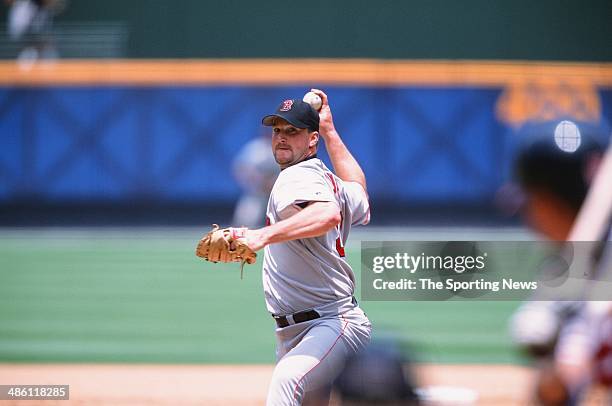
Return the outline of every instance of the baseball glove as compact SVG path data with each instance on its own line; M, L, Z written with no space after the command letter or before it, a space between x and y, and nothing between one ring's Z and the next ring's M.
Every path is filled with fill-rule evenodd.
M247 229L246 227L236 228L225 228L221 229L217 224L213 224L213 228L200 240L196 248L196 255L210 262L225 262L223 263L237 262L241 262L241 279L243 275L243 268L245 263L252 264L256 262L256 253L248 247L243 238Z

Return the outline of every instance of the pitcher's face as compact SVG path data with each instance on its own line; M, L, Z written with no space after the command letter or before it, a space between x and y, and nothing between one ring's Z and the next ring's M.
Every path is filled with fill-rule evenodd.
M272 127L272 150L276 161L283 169L299 162L316 152L316 143L318 140L318 132L311 132L307 129L301 129L294 126L282 119L278 118Z

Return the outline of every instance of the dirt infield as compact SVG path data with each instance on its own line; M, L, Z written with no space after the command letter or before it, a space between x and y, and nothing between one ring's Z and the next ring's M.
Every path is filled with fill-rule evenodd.
M0 384L70 384L70 404L95 405L203 405L260 405L264 403L266 392L273 365L184 365L60 364L0 364ZM507 365L420 365L417 369L421 385L444 385L470 388L478 394L478 405L518 405L526 403L526 394L530 384L531 371L523 367ZM64 401L37 402L46 406L68 404ZM16 405L37 404L31 401L5 402Z
M269 365L176 365L72 364L0 364L0 384L70 384L70 401L0 401L2 405L112 405L260 405L265 403L266 391L273 366ZM509 365L418 365L417 372L421 386L450 386L472 390L477 396L477 402L471 403L448 402L444 405L524 405L529 403L527 397L533 374L529 368ZM586 405L605 405L602 394L592 394Z

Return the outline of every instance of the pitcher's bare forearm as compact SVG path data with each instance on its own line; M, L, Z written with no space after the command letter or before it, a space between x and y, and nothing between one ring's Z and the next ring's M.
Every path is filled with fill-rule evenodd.
M321 97L322 105L319 114L320 119L319 128L319 132L324 141L335 172L338 177L344 181L359 183L367 193L366 181L364 173L356 160L352 155L342 140L335 128L333 120L332 114L327 95L321 89L312 89L313 92Z
M335 172L338 177L344 181L350 181L359 183L367 192L365 175L359 164L347 148L337 132L334 130L324 136L327 150Z
M307 207L288 218L272 225L260 229L248 230L246 235L247 243L252 249L256 251L267 245L274 243L278 243L292 240L317 237L326 233L341 221L340 209L335 202L312 202Z

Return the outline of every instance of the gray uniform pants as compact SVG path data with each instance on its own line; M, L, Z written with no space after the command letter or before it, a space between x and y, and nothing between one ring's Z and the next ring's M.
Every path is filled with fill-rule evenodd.
M330 394L331 384L341 371L347 358L364 348L370 342L371 324L363 311L352 303L345 300L338 306L330 306L326 309L316 309L322 317L317 319L276 329L278 362L274 370L266 404L270 406L312 404L327 404ZM327 314L335 310L334 314Z

